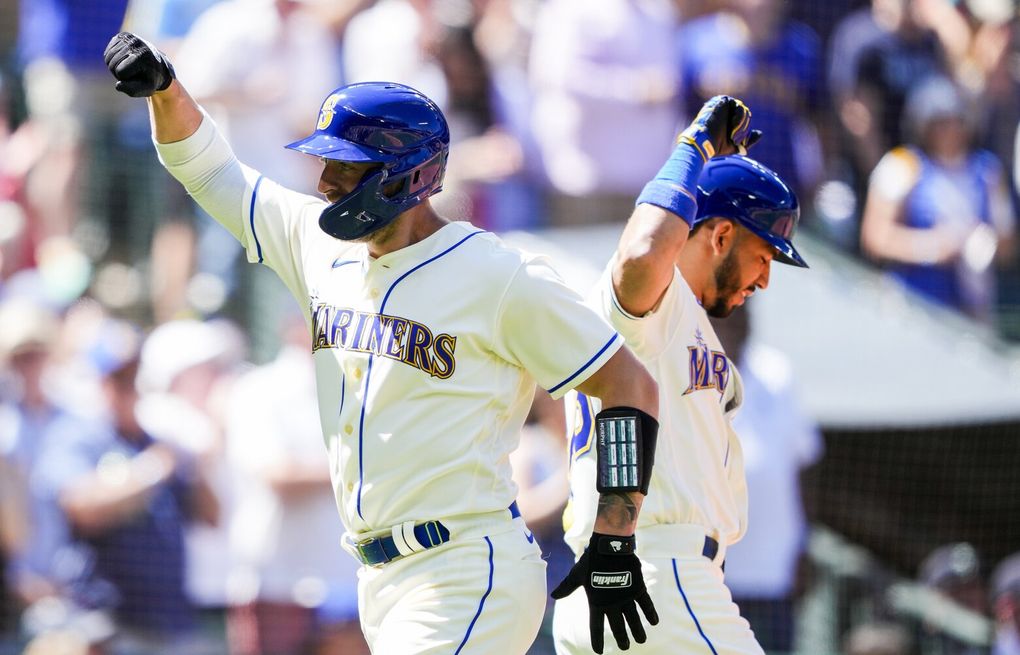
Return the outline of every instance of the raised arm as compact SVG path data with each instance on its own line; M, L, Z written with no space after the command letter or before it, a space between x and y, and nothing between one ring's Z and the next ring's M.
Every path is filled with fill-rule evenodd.
M197 103L176 79L166 90L153 94L148 100L152 133L156 142L162 144L176 143L192 136L198 129L204 117Z
M120 32L112 38L104 53L104 62L117 80L116 89L132 97L148 97L153 135L157 143L172 143L183 140L197 131L203 119L201 109L176 79L173 67L167 56L151 44L137 35L127 32Z
M671 282L678 255L686 241L697 212L697 182L704 164L711 157L744 152L760 138L760 132L749 130L751 111L739 100L726 96L716 96L707 101L690 126L681 133L672 154L655 178L647 184L637 200L637 205L626 226L618 246L616 264L612 273L615 294L624 311L636 316L642 316L655 308Z
M673 278L673 272L679 252L687 241L691 226L675 213L652 204L638 204L627 223L617 248L616 264L612 272L614 292L622 308L628 313L635 316L643 316L656 307ZM685 148L683 143L677 149Z
M62 491L59 497L59 504L73 527L83 535L98 535L110 529L127 523L146 511L152 495L172 477L178 465L177 455L169 448L161 444L153 444L127 461L123 476L112 477L93 470L69 483Z
M109 69L117 80L116 89L130 97L147 97L153 136L162 163L207 212L227 228L235 237L244 242L241 208L250 181L228 145L196 102L176 79L169 59L153 45L134 34L122 32L112 38L106 49L104 58Z

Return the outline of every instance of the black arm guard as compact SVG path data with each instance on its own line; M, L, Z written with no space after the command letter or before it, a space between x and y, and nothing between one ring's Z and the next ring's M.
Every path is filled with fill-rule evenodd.
M647 496L653 467L658 428L658 422L652 417L639 409L628 407L614 407L600 412L596 415L597 465L597 489L600 493L609 492L629 492L638 491Z

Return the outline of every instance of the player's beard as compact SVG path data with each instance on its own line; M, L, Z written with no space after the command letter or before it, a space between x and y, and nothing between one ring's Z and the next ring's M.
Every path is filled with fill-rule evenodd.
M360 237L353 239L354 242L370 244L379 244L388 240L396 232L396 219L380 228Z
M712 303L704 308L709 316L717 318L725 318L733 312L736 306L728 301L742 291L742 286L739 279L739 272L735 254L736 247L732 247L717 268L714 275L715 281L716 296Z
M353 240L354 242L370 244L380 244L386 242L393 236L397 229L397 223L402 219L399 215L382 227L379 228ZM383 189L384 193L387 197L391 197L400 190L400 181L388 185Z

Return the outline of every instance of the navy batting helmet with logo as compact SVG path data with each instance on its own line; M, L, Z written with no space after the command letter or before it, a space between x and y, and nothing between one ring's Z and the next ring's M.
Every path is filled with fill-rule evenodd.
M776 251L776 260L783 263L806 268L807 264L794 247L792 241L800 213L797 197L775 172L746 156L732 155L712 159L705 165L698 182L698 206L695 224L713 217L732 219L771 245Z
M379 164L378 169L369 170L354 190L322 211L319 221L321 229L335 238L349 240L360 238L386 226L399 215L441 190L449 148L449 129L445 118L437 105L420 92L401 84L381 82L365 82L340 87L329 94L321 105L315 131L309 136L285 147L322 158L350 162Z

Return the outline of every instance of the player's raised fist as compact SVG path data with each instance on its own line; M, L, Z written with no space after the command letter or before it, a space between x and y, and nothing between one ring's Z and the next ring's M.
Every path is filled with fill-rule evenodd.
M175 72L167 56L150 43L130 32L121 32L114 36L106 47L104 58L106 65L117 80L116 89L132 97L148 97L159 91L167 89L175 78Z
M706 160L712 157L738 153L743 154L761 138L761 131L750 129L751 110L739 99L724 95L717 95L706 102L690 125L678 136L678 142L685 141L695 146Z

